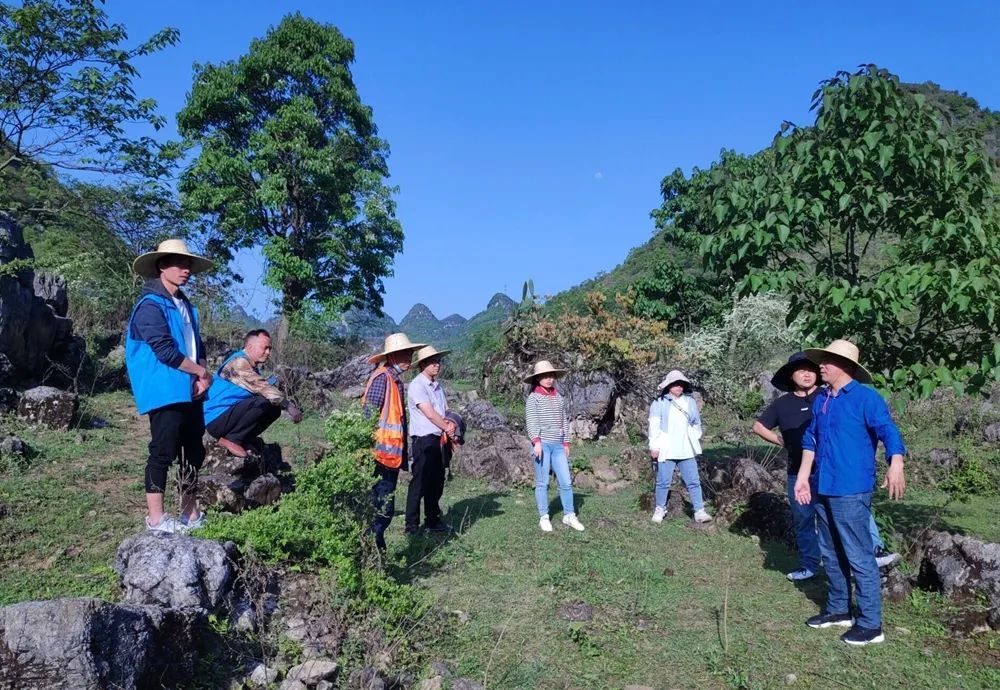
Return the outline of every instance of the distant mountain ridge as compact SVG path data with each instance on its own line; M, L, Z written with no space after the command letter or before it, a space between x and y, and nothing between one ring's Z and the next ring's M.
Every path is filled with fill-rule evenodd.
M497 293L488 301L487 308L468 319L458 314L452 314L439 320L426 304L416 303L398 323L388 315L377 316L367 311L352 309L345 312L335 330L336 335L343 337L355 336L372 344L380 344L385 336L394 332L405 332L413 342L425 342L441 349L463 349L468 346L472 334L478 330L501 324L510 314L516 302L506 294Z

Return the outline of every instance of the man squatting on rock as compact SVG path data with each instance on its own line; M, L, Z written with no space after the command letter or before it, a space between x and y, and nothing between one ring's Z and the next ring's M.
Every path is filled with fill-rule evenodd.
M858 363L859 349L847 340L836 340L826 348L805 350L806 357L819 365L820 375L828 387L812 402L812 419L803 437L802 461L794 487L795 500L802 506L811 504L815 486L820 548L828 581L828 592L824 610L805 622L812 628L851 627L840 639L849 644L859 646L883 642L880 578L870 531L872 493L874 489L876 450L879 440L884 444L889 466L882 487L888 489L889 499L901 499L905 490L904 461L906 449L884 399L873 389L862 384L871 381L870 373ZM858 611L856 619L852 614L852 577ZM815 458L816 479L809 478Z
M210 260L190 253L182 240L172 239L161 242L156 251L144 254L133 262L133 272L147 279L141 296L131 314L125 334L126 366L138 412L149 416L151 440L145 474L145 489L148 514L145 520L147 529L171 533L201 527L204 517L197 509L197 475L205 456L202 440L204 429L202 399L210 386L212 377L206 367L205 353L199 330L198 312L180 289L191 277L212 267ZM164 512L163 495L167 485L167 470L177 457L181 460L179 473L181 500L179 521Z
M244 458L247 454L247 446L251 444L286 410L295 425L301 421L302 413L273 382L261 376L258 367L266 363L271 353L272 345L270 334L264 328L248 331L245 337L243 349L233 353L221 365L209 389L204 406L204 417L207 431L232 455Z

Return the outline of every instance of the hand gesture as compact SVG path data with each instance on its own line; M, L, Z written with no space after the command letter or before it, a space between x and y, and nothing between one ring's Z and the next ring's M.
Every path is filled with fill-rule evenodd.
M533 445L533 449L532 454L535 459L541 459L542 455L542 447L540 442L535 442Z
M902 461L897 462L892 461L880 488L887 488L890 500L897 500L902 499L906 485Z
M455 423L449 419L445 419L445 425L444 430L448 435L450 437L455 437L457 433L457 427Z
M193 381L192 400L198 400L204 397L210 386L210 379L198 377Z
M794 486L794 494L796 502L802 505L808 505L812 499L811 490L808 476L799 474Z

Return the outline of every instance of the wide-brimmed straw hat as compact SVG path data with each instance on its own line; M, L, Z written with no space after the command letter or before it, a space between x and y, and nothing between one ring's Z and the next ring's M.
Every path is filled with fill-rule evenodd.
M178 239L169 239L160 243L155 251L143 254L135 259L132 266L135 273L145 278L157 278L159 273L156 266L157 260L164 257L172 255L186 256L191 259L190 273L194 274L202 272L212 268L213 264L209 259L194 254L189 251L184 240Z
M803 368L808 368L814 371L818 375L818 366L806 356L805 352L796 352L789 357L787 363L777 370L771 379L771 384L777 389L785 392L789 392L795 390L795 385L792 379L792 374L797 370Z
M534 364L532 373L522 379L529 384L536 377L547 374L551 374L556 378L560 378L566 374L568 370L555 367L547 360L542 360Z
M689 379L679 370L671 370L661 382L658 386L658 390L668 389L668 388L675 383L680 382L684 385L684 391L690 393L692 390L692 386Z
M822 360L824 356L833 355L857 366L853 378L862 383L870 383L872 379L870 372L859 362L859 348L848 340L838 339L825 348L811 348L804 351L807 358L818 365Z
M427 345L423 343L412 343L406 334L402 333L395 333L386 337L384 341L384 346L382 351L371 356L367 360L369 364L374 364L385 359L388 355L396 352L413 351L417 350Z
M450 349L438 350L432 345L427 345L418 350L413 363L418 366L423 361L435 357L442 357L452 351Z

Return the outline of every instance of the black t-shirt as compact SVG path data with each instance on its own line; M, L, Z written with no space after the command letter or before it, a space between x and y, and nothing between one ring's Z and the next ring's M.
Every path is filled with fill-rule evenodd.
M798 473L802 457L802 439L812 417L812 403L818 393L818 389L807 396L802 397L789 393L783 395L771 403L759 417L757 421L769 429L779 428L788 455L788 475L794 475Z

